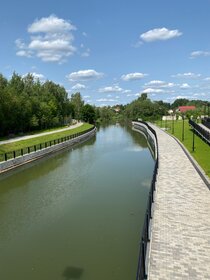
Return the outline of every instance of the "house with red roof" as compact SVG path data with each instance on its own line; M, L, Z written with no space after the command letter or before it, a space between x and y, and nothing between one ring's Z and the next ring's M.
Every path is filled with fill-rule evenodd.
M181 113L184 113L191 110L195 110L197 108L194 106L179 106L177 111Z

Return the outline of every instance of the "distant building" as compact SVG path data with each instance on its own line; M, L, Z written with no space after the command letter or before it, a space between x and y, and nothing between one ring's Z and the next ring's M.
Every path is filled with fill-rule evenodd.
M120 107L115 107L114 110L117 114L118 113L120 112Z
M191 110L195 110L197 108L194 106L179 106L177 110L179 112L184 113Z

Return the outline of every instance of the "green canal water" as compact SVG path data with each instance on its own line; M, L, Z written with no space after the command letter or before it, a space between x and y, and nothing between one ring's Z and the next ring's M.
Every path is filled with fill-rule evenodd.
M100 128L95 138L75 148L20 168L6 175L0 177L0 280L72 280L76 279L87 280L126 280L135 279L139 249L139 242L154 163L145 139L140 133L132 131L131 128L117 125Z

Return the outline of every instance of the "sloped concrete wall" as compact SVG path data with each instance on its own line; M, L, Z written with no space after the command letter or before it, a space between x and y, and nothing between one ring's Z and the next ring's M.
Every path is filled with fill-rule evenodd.
M54 153L58 151L77 144L86 141L92 137L96 133L96 129L93 130L77 137L61 143L45 148L42 149L35 152L31 152L30 154L25 154L27 155L20 156L14 159L11 159L5 162L0 163L0 173L2 173L22 165L33 161L46 156L50 154Z

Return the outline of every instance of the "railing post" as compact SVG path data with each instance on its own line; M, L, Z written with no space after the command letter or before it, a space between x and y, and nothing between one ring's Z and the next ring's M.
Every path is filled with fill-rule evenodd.
M23 149L21 149L21 156L23 156Z
M145 242L142 237L142 243L141 241L142 249L142 261L143 275L144 279L147 279L146 270L146 264L145 266L146 258L145 246Z
M5 161L7 161L7 153L4 154Z
M30 152L30 147L26 148L28 149L28 155Z
M14 151L13 151L13 156L14 160L16 156L16 152Z

